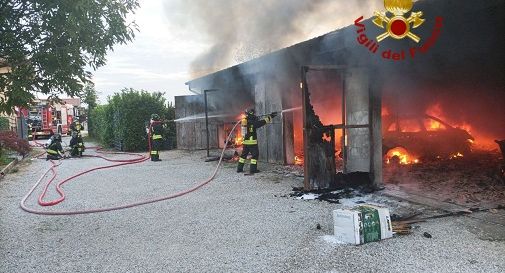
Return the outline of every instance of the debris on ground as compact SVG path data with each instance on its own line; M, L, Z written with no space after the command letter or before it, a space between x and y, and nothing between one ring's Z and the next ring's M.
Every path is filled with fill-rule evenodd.
M394 233L400 235L406 235L411 234L412 230L412 226L410 224L399 222L392 222L392 226L393 230Z
M289 197L294 197L301 200L315 200L324 201L335 204L340 204L340 199L347 199L357 197L361 197L362 195L360 192L353 189L346 189L334 191L328 190L317 190L308 192L303 190L303 188L299 187L293 187L293 192L289 194ZM285 197L287 196L282 196Z
M500 177L499 167L502 162L501 155L497 150L492 152L482 152L476 151L467 156L451 160L435 160L406 165L397 165L385 164L384 173L384 179L385 183L397 185L402 191L417 194L450 203L468 207L487 207L501 204L505 205L505 184Z
M423 213L419 212L413 214L405 216L401 216L396 214L392 214L391 217L393 232L394 232L399 235L406 235L411 234L413 227L412 229L412 224L422 222L425 220L411 220L422 214Z
M424 232L423 235L425 238L432 238L432 235L430 233L426 232Z

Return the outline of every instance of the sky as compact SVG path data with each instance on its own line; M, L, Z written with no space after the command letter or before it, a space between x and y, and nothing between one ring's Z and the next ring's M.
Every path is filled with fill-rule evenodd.
M243 61L326 33L351 24L360 15L370 17L375 10L383 9L383 0L214 0L140 0L140 8L128 18L135 21L139 29L134 40L126 45L117 45L107 56L107 64L94 72L93 81L99 97L100 104L107 103L107 97L125 88L130 88L164 92L168 101L174 101L174 96L187 95L192 94L184 83L196 77L190 71L195 69L195 63L205 66L207 58L213 54L222 61L216 66L210 65L211 72L234 65ZM235 56L236 52L226 53L226 51L248 52L255 51L254 47L260 48L259 53L239 58ZM215 52L216 45L224 47L224 52Z
M194 58L209 46L204 41L184 31L179 30L177 25L171 22L165 9L171 0L140 0L141 6L132 17L138 25L139 30L136 34L134 41L124 45L116 45L113 51L107 54L107 64L94 72L93 81L98 92L100 103L106 103L107 97L124 88L145 89L143 90L165 92L167 100L172 101L174 96L191 94L185 85L189 78L189 65Z

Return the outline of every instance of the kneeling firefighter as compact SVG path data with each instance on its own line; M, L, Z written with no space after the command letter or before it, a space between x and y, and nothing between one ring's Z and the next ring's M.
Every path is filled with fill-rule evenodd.
M61 144L62 139L60 134L55 134L52 139L51 143L49 143L46 150L47 154L46 160L58 160L64 157L64 153L63 148Z
M151 115L150 127L151 145L150 149L151 149L150 157L151 155L151 161L162 161L159 157L159 152L162 146L162 142L163 138L162 135L163 127L159 115L155 114Z
M250 167L250 174L253 174L259 172L257 165L258 161L259 153L257 137L257 129L273 121L271 120L277 116L276 111L270 114L261 119L255 115L255 109L249 109L245 111L246 117L242 119L241 123L242 129L242 135L244 139L243 144L243 151L238 163L237 172L239 173L243 172L244 165L248 155L251 154L252 157Z

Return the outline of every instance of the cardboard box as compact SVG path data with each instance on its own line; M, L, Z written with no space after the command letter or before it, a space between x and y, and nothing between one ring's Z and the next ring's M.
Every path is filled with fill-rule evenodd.
M391 238L393 235L391 220L388 208L372 205L361 205L351 209L338 209L333 211L334 225L334 235L338 241L356 245L378 241L384 239Z

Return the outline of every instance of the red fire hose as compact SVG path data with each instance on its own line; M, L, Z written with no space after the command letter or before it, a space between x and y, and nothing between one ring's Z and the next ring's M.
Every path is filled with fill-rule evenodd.
M78 177L94 171L113 168L121 166L142 163L150 158L139 154L123 153L114 152L110 154L118 154L133 155L138 158L123 160L114 160L101 156L87 156L100 158L110 162L114 162L119 163L110 165L93 168L78 173L60 182L56 186L56 190L60 196L59 198L47 202L43 200L49 187L56 177L57 175L56 169L61 163L61 161L55 162L51 160L51 166L37 181L23 198L20 203L21 208L27 212L42 215L70 215L87 214L125 209L148 204L167 200L182 196L195 191L211 182L216 176L223 159L224 153L233 133L240 122L239 120L235 125L228 136L217 166L211 176L206 180L186 190L171 194L127 204L109 207L70 211L46 211L34 209L27 207L25 203L49 172L52 172L52 177L46 184L41 194L39 195L38 202L41 206L53 206L62 202L65 198L65 194L62 188L62 185ZM149 134L149 153L151 149L150 134ZM99 153L101 148L96 148Z

